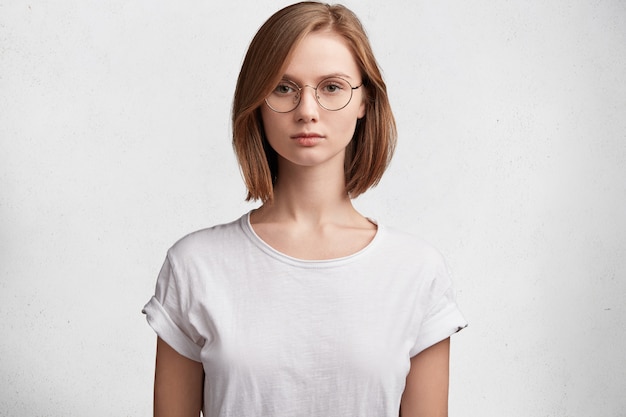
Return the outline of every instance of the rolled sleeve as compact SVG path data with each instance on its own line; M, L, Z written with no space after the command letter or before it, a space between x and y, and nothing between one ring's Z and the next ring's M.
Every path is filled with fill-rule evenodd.
M185 274L182 279L175 273L173 264L168 254L157 279L155 294L144 307L142 311L146 316L148 323L161 339L182 355L195 361L201 361L200 355L204 340L190 319L193 315L190 301L192 290L188 279Z
M169 315L157 298L153 296L150 300L144 307L142 311L146 316L148 323L159 337L179 353L184 356L195 361L201 362L201 347L188 337L176 324Z
M468 326L467 322L460 311L455 300L453 289L449 288L439 299L437 303L432 307L421 326L420 332L415 344L410 352L410 356L412 357L429 347L443 340Z

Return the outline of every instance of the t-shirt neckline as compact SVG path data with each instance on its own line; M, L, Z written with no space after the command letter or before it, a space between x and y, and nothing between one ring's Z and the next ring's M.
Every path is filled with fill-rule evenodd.
M274 248L264 241L254 230L250 221L251 210L240 218L240 225L246 235L256 246L268 255L283 262L294 265L313 268L328 267L332 267L351 262L361 257L367 252L377 245L381 237L384 232L384 228L374 219L367 217L368 220L377 226L376 233L370 242L365 246L356 252L342 257L327 259L312 260L302 259L290 256Z

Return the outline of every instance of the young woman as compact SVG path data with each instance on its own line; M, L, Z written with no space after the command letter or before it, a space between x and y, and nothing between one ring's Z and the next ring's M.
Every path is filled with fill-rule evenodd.
M395 127L383 80L362 26L353 13L344 7L305 1L279 10L262 26L251 43L237 83L233 108L233 143L251 199L260 200L262 205L234 222L195 232L178 241L169 251L158 279L155 295L144 308L148 321L158 335L154 398L155 416L209 416L336 417L447 416L450 335L467 325L455 303L445 265L439 253L415 237L377 223L357 212L350 201L379 181L391 157L395 142Z

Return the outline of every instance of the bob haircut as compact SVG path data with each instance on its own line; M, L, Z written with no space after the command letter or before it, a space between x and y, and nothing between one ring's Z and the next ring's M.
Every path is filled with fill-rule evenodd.
M277 155L266 140L260 111L265 99L279 82L295 48L303 38L312 32L330 30L342 36L351 49L362 76L366 107L365 116L357 121L354 135L346 150L345 163L346 189L351 198L357 197L371 187L377 185L390 162L395 147L397 135L396 127L382 76L363 26L354 13L342 5L332 5L316 2L301 2L283 8L270 17L259 29L250 44L237 81L232 110L233 136L233 145L248 192L246 200L260 200L264 202L273 200L273 185L278 175Z

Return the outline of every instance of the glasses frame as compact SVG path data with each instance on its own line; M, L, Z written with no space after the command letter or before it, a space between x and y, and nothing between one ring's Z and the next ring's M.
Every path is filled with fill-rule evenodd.
M267 106L273 111L277 113L283 113L281 114L289 113L297 109L301 102L303 89L306 87L312 88L315 92L314 96L316 101L319 106L325 110L330 111L338 111L343 109L349 105L353 96L353 91L363 86L363 82L354 88L345 78L337 76L333 76L325 78L318 83L315 87L306 84L301 87L295 82L287 79L283 80L292 84L297 87L298 93L298 99L296 104L293 109L286 111L279 111L272 107L268 101L268 96L264 100ZM319 97L317 91L321 84L330 79L339 79L347 83L350 87L350 97L346 104L341 107L337 109L330 109L326 107L319 101Z

